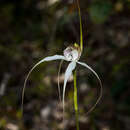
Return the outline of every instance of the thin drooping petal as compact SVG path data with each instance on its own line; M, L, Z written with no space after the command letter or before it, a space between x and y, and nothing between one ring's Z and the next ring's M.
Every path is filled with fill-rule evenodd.
M87 114L91 112L96 106L100 100L102 96L102 83L97 73L89 66L85 63L81 62L76 62L79 64L87 68L92 72L93 72L93 73L97 78L99 82L100 86L100 94L96 102L93 106L87 113Z
M64 115L64 103L65 91L67 82L72 73L72 72L75 68L76 66L76 62L74 61L72 61L68 66L65 73L64 83L63 90L63 117Z
M58 75L58 89L59 99L61 103L61 93L60 84L60 80L59 82L60 78L59 80L61 68L63 63L63 61L62 59L59 66Z
M49 56L45 58L44 58L41 60L36 64L34 66L28 73L26 78L24 82L24 86L22 92L22 113L23 111L23 106L24 94L27 81L32 71L40 64L46 61L59 60L65 60L65 57L61 55L56 55L52 56Z

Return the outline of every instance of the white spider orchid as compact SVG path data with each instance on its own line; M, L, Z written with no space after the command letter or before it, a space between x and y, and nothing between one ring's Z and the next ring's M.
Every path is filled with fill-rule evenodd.
M23 106L24 92L26 85L27 79L28 81L29 76L34 69L35 68L40 64L47 61L59 60L63 60L68 61L70 62L65 72L64 82L63 89L63 98L62 96L63 104L63 112L64 110L64 103L65 91L67 82L72 73L72 72L75 68L77 63L89 69L97 78L99 80L100 86L102 86L101 81L99 77L95 71L89 66L85 63L78 61L81 55L81 50L78 44L75 43L75 44L68 47L64 50L64 56L60 55L49 56L44 58L41 60L36 64L35 65L29 72L25 80L24 85L22 96L22 108ZM95 105L93 106L91 110L94 108L100 99L101 97L101 95L100 95Z
M96 72L89 66L85 63L79 61L81 54L81 53L83 50L83 39L82 28L82 24L80 10L79 2L80 1L76 0L77 2L77 6L79 15L80 29L80 47L79 45L75 43L75 44L68 47L64 50L64 54L63 56L61 55L56 55L47 57L41 60L36 64L34 66L29 72L25 80L23 89L22 94L22 114L23 112L23 105L24 93L27 81L29 77L29 76L34 69L40 64L47 61L60 60L64 61L62 60L68 61L70 62L65 72L64 80L62 100L63 100L63 122L64 120L64 103L65 91L67 82L73 71L74 71L73 78L74 76L74 104L76 119L76 126L77 130L79 130L79 125L78 112L77 95L76 77L76 71L73 70L76 68L76 64L79 64L85 67L91 71L97 78L99 82L100 86L100 94L96 102L92 107L87 113L87 114L91 112L95 107L100 100L102 96L102 84L100 79ZM62 63L63 62L61 62L58 73L58 84L59 98L60 96L60 92L59 79L59 75Z

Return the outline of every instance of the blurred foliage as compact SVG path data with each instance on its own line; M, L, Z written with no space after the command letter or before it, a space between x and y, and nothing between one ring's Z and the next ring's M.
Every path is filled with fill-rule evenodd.
M107 19L108 21L108 18L110 14L112 9L112 5L110 1L100 1L102 0L98 1L95 2L91 5L89 10L91 18L94 23L101 24L105 22Z
M62 114L62 105L58 99L57 84L57 75L59 62L53 62L41 64L30 76L25 93L24 108L24 116L21 115L21 94L24 81L28 72L34 64L41 59L49 55L59 54L63 54L63 51L70 43L79 42L80 38L79 33L79 20L77 12L76 4L72 2L72 0L24 0L1 0L0 3L0 59L1 57L0 67L0 130L51 130L52 128L55 130L63 129ZM94 1L86 0L80 0L80 4L82 16L84 43L84 48L81 60L87 63L98 73L102 80L103 84L103 95L102 99L94 111L88 115L85 114L92 106L95 102L99 94L98 83L96 79L90 72L85 70L85 68L78 66L77 73L78 71L78 86L80 122L80 130L105 130L130 130L130 116L130 80L129 76L130 72L130 19L129 15L130 9L130 0L92 0ZM65 114L65 128L69 130L75 129L75 121L73 105L73 82L71 81L67 84ZM63 74L68 64L64 63L62 67L62 72L60 78L61 87L63 84Z

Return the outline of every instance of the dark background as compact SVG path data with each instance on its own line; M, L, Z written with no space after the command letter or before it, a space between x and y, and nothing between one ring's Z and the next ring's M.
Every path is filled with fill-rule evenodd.
M72 78L67 85L65 101L65 120L63 124L62 120L62 103L59 101L57 89L57 76L59 61L55 61L44 63L35 69L28 80L24 102L24 109L23 118L21 115L21 95L24 81L27 74L31 67L41 59L47 56L57 54L63 54L63 50L70 44L75 42L79 43L80 36L79 31L79 21L76 4L71 0L1 0L0 3L0 130L63 130L63 125L64 125L67 130L75 130L75 118L73 104L73 83ZM80 4L82 16L82 20L84 41L84 49L80 61L83 61L92 67L99 75L103 83L103 96L100 102L94 110L88 115L86 115L87 111L92 107L99 95L100 89L96 78L90 71L80 66L77 66L78 84L78 92L80 130L130 130L130 51L130 0L80 0ZM60 78L61 85L63 85L64 75L65 70L68 64L64 62Z

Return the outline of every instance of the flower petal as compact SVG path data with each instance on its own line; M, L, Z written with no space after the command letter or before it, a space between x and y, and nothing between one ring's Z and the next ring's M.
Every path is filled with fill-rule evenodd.
M66 60L64 56L60 55L53 55L55 56L50 56L46 57L42 60L41 61L41 62L54 60L60 60L58 59L62 60Z
M58 89L59 99L61 103L61 95L60 82L60 78L59 80L60 76L61 69L63 62L63 61L62 59L59 66L58 75Z
M46 61L59 60L65 60L65 57L61 55L56 55L52 56L49 56L44 58L34 65L34 66L28 73L26 78L24 82L24 86L22 92L22 113L23 111L23 102L25 89L27 81L32 71L40 64Z
M65 73L64 83L63 90L63 100L62 98L63 102L63 116L64 114L64 103L65 91L67 82L72 73L72 72L75 68L76 66L76 62L74 61L72 61L68 66Z
M91 112L96 106L100 100L102 96L102 83L97 73L89 66L85 63L81 62L76 62L79 64L87 68L92 72L93 72L93 73L97 78L99 82L100 86L100 94L96 102L92 107L87 113L87 114Z

